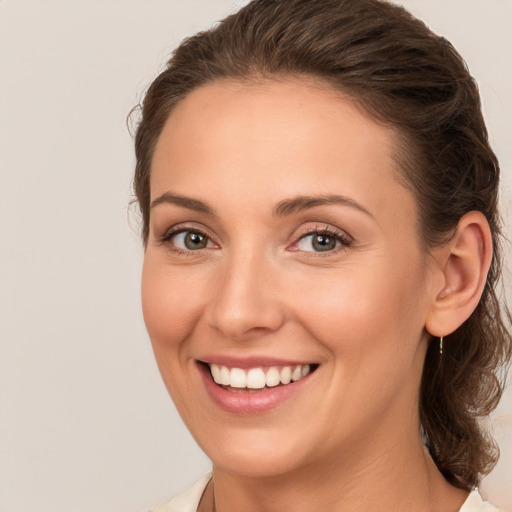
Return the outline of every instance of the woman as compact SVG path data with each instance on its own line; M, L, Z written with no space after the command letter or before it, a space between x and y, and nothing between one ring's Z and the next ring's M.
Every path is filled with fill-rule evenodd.
M495 408L501 395L500 371L510 359L511 342L494 289L500 270L497 194L499 166L488 142L475 83L454 48L401 8L378 0L256 0L212 29L184 41L147 92L137 132L135 190L142 214L145 255L142 283L144 317L162 377L185 423L214 466L212 474L157 511L328 511L403 510L447 512L496 510L473 490L497 461L496 447L478 422Z

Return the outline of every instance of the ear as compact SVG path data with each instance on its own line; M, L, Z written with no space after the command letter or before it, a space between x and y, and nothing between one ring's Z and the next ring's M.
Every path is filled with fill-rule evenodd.
M437 337L445 336L456 330L472 313L479 303L486 281L492 258L492 237L488 223L484 215L480 212L472 211L462 217L453 236L448 243L436 250L434 254L436 276L432 293L433 297L430 310L427 317L425 327L430 334Z

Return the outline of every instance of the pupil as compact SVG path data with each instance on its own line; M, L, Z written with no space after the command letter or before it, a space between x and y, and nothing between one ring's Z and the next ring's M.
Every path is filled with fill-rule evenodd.
M207 242L206 237L198 233L188 233L185 238L185 246L189 249L193 250L196 249L200 249L205 247Z
M325 235L316 235L313 240L313 247L318 251L328 251L334 249L336 245L336 241L335 239Z

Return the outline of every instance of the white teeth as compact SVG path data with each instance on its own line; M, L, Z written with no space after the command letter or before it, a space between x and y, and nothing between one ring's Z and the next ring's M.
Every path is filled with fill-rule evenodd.
M212 375L213 378L216 383L220 383L221 379L220 376L221 372L219 366L214 364L213 363L210 367L210 368Z
M219 385L228 386L235 388L261 389L265 387L274 387L280 384L286 385L293 381L297 381L311 372L311 365L283 366L280 371L278 367L271 367L266 372L261 368L252 368L247 371L239 368L231 368L215 364L210 364L209 367L214 381Z
M260 389L265 387L266 381L265 374L261 368L254 368L248 371L247 378L247 387L254 389Z
M300 379L302 376L302 370L301 366L296 366L292 372L291 377L292 381L296 381Z
M231 373L229 369L227 367L223 366L222 368L221 366L220 377L220 384L228 386L230 385L230 377Z
M245 371L241 369L237 368L233 368L232 370L231 368L230 385L232 387L239 388L243 388L247 387L247 377Z
M291 382L291 378L292 372L291 367L287 366L283 367L280 373L280 379L281 383L285 385L290 383Z
M278 385L279 383L280 385L280 373L278 368L274 367L271 367L267 372L265 378L266 385L269 387L273 387Z

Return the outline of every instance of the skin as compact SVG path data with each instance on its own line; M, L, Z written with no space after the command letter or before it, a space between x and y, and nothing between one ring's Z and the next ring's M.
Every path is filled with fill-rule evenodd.
M204 495L200 510L214 510L223 511L405 510L446 512L458 510L468 494L447 484L420 443L418 399L424 356L431 335L449 334L475 306L490 249L478 241L487 234L478 213L468 218L452 244L427 256L419 238L417 206L411 192L401 184L393 157L395 133L322 86L291 79L280 81L261 81L252 85L229 82L207 84L193 91L173 110L158 141L152 162L151 201L169 193L201 201L215 213L198 212L185 205L162 201L151 209L149 238L143 267L142 294L144 316L162 378L186 425L213 463L213 480ZM297 395L270 411L249 415L228 413L213 404L199 376L197 361L208 354L237 357L262 356L314 362L320 365ZM349 199L345 204L324 204L278 216L271 214L280 202L303 195L324 197L334 193ZM207 234L209 244L201 250L187 249L179 236L162 240L172 227ZM333 250L317 253L307 233L326 228L344 238ZM464 251L475 255L472 275ZM474 287L467 293L467 281Z

